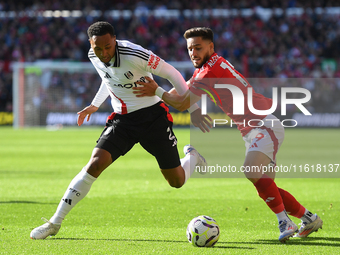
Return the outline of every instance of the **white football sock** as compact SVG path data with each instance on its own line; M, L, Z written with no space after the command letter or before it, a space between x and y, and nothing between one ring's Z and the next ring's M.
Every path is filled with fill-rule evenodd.
M277 218L279 223L284 220L289 221L290 221L290 220L286 212L286 210L284 210L281 212L276 214Z
M310 223L316 220L316 216L311 212L309 210L305 209L305 211L304 215L300 218L302 222Z
M85 169L81 169L83 170L72 180L65 193L55 213L50 220L50 222L55 223L62 223L62 221L65 217L76 204L82 199L86 196L90 189L92 184L97 178L94 177L87 173Z
M185 182L184 182L185 184L190 177L194 171L198 160L196 153L191 153L193 154L188 153L184 158L180 159L182 168L184 169L185 175Z

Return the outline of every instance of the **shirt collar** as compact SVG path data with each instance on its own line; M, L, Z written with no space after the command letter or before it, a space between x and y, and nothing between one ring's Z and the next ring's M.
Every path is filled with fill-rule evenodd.
M207 62L203 65L201 69L203 69L208 66L209 62L213 62L211 63L214 64L216 63L211 61L213 60L211 59L215 56L219 56L218 55L216 52L212 54Z
M113 59L109 62L113 61L113 67L120 67L120 56L118 46L118 41L116 41L115 49L115 53L114 58L111 58Z

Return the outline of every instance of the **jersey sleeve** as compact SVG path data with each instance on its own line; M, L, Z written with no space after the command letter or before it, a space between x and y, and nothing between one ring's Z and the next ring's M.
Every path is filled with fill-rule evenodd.
M97 107L101 107L100 106L106 99L109 95L109 92L105 83L102 81L101 85L93 100L91 104Z
M168 80L173 86L180 95L184 94L188 89L186 82L180 72L172 66L164 61L164 60L149 50L147 50L140 46L139 51L144 51L142 52L147 53L148 57L147 61L141 58L139 62L141 69L142 67L145 71L153 74Z
M196 70L191 78L189 82L189 88L191 92L198 96L200 96L203 94L207 94L207 90L208 92L210 90L209 85L207 82L209 80L202 77L198 78L194 78L197 74L197 70Z
M141 49L145 52L147 52L149 56L147 61L141 60L139 63L144 70L160 77L168 80L176 90L179 95L183 95L188 89L188 86L186 82L180 72L175 68L166 62L158 56L151 51L145 49L141 47ZM188 109L189 112L193 112L195 110L199 108L196 103Z
M173 86L176 90L179 95L183 95L189 88L186 82L180 72L175 68L171 65L165 62L164 62L159 70L159 71L156 75L168 80ZM197 104L198 103L196 103L187 108L190 113L194 111L199 108Z
M171 83L178 93L180 95L184 94L188 89L188 86L186 82L180 72L171 65L165 62L164 62L158 70L157 68L157 72L152 73L154 74L168 80Z

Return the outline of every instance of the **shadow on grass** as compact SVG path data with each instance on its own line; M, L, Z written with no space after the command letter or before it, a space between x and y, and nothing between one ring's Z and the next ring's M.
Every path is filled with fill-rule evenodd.
M57 203L48 203L44 202L32 201L0 201L0 204L59 204Z
M314 246L335 247L340 247L340 238L338 237L309 237L307 238L292 238L288 240L285 244L280 243L277 239L263 239L255 240L251 242L228 242L226 243L235 244L249 244L280 245L293 245L295 246L299 245L304 246L309 246L313 247Z
M164 240L140 239L114 239L110 238L106 239L84 238L51 238L46 240L72 240L81 241L79 240L88 241L110 241L129 242L154 242L173 243L189 243L186 241L168 240ZM226 246L221 246L218 244L231 244L228 242L219 242L218 241L217 246L210 247L209 249L242 249L251 250L256 248L246 247Z

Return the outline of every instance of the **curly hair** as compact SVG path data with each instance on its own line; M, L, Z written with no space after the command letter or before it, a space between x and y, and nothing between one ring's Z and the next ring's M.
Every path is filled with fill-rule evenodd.
M111 34L109 35L114 36L115 34L115 30L114 28L110 23L102 21L99 21L94 23L88 28L87 33L90 39L93 36L101 36L107 34Z
M202 37L202 39L207 40L209 40L213 42L214 36L213 32L210 28L204 27L193 27L195 28L191 28L185 31L184 35L183 35L185 39L188 39L194 37Z

